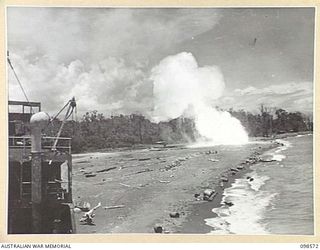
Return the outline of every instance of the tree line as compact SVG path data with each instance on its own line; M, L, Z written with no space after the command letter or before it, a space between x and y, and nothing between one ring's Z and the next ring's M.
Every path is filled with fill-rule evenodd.
M136 114L106 117L97 111L88 112L78 121L67 121L60 136L72 138L72 150L76 153L110 148L133 147L143 144L166 143L181 143L194 142L199 136L195 128L195 124L192 119L180 117L166 122L154 123L142 115ZM272 110L262 105L261 105L259 114L255 114L241 110L236 111L232 109L228 110L230 114L240 120L240 121L250 136L256 137L261 136L268 137L275 134L313 130L313 123L311 118L299 112L288 112L283 109ZM45 131L46 135L56 136L61 124L60 119L55 119Z
M267 137L277 134L281 134L285 133L305 131L313 131L313 122L311 117L300 112L288 112L281 108L277 109L267 107L261 104L259 114L254 114L241 110L235 111L231 109L229 110L230 114L240 120L240 121L245 128L249 135L249 136L258 137L260 136Z

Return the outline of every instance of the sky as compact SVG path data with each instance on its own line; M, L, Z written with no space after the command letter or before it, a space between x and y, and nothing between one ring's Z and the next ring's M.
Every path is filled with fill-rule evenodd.
M49 8L7 7L7 44L11 60L30 100L41 102L44 110L53 116L73 95L77 99L79 115L88 111L97 110L106 115L139 113L149 116L154 108L154 100L152 72L166 57L186 52L191 54L199 67L213 67L219 69L223 77L224 87L222 95L218 98L213 98L211 105L227 109L231 108L257 112L260 104L275 108L311 113L313 109L314 12L314 8L207 8L167 9L155 8L151 9L103 8ZM9 100L25 100L21 90L10 69L8 69Z

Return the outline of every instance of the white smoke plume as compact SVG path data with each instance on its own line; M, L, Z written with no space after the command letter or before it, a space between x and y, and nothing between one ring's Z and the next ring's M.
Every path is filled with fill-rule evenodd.
M216 145L223 144L227 145L238 144L245 144L248 140L248 136L240 121L233 117L228 112L216 110L210 103L222 96L225 85L222 73L216 66L209 66L199 67L196 60L191 53L183 52L176 55L166 57L156 66L152 70L151 75L154 85L154 106L153 119L157 122L176 118L182 116L194 118L198 133L202 136L200 145Z

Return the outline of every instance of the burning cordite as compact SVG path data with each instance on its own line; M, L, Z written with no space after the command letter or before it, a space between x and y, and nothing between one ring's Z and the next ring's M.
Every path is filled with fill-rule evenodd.
M201 137L198 141L200 145L210 145L227 144L232 145L243 144L248 141L248 135L238 119L234 118L227 111L220 111L212 107L211 102L222 96L225 86L223 76L219 69L215 66L209 66L199 67L195 58L191 53L183 52L178 54L164 58L159 64L152 69L151 74L151 78L154 83L154 108L153 119L157 122L176 118L180 116L188 117L194 119L196 128Z

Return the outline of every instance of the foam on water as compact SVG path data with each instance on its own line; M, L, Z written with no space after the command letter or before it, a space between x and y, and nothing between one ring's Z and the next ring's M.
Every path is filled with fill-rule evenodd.
M286 158L286 156L281 154L274 154L272 158L272 160L279 161L281 161Z
M307 134L299 134L294 137L300 138L298 137L310 136L314 134L309 133Z
M249 184L253 190L258 191L259 191L260 187L264 185L266 181L268 181L270 178L267 176L263 176L259 177L256 172L254 172L250 174L250 177L254 178L253 179L253 181L249 181Z
M231 187L224 190L223 197L221 204L222 206L212 210L216 215L217 217L205 219L206 224L214 229L210 234L269 234L264 225L261 221L264 213L267 208L276 194L259 190L270 178L266 176L258 176L256 172L254 172L249 175L253 178L253 182L246 178L238 179L233 183ZM225 205L225 202L233 202L232 206Z
M224 190L221 206L213 209L214 216L205 220L206 224L213 228L210 234L258 234L262 235L267 234L283 234L312 235L314 231L313 191L312 166L312 139L307 136L291 137L286 140L276 140L279 144L277 148L270 150L260 157L266 160L250 166L251 172L242 178L237 180L228 188ZM277 162L267 161L271 159L277 160ZM230 208L225 202L232 205ZM249 178L253 178L252 182Z
M275 141L283 146L280 146L277 150L277 151L281 151L285 150L293 145L288 141L280 139L276 139L277 140Z
M292 146L290 142L281 139L277 139L276 142L280 144L282 146L276 147L278 148L273 151L271 151L265 155L269 155L271 158L271 160L278 161L280 162L281 161L286 158L286 156L282 154L278 154L281 152L288 149L288 148Z

